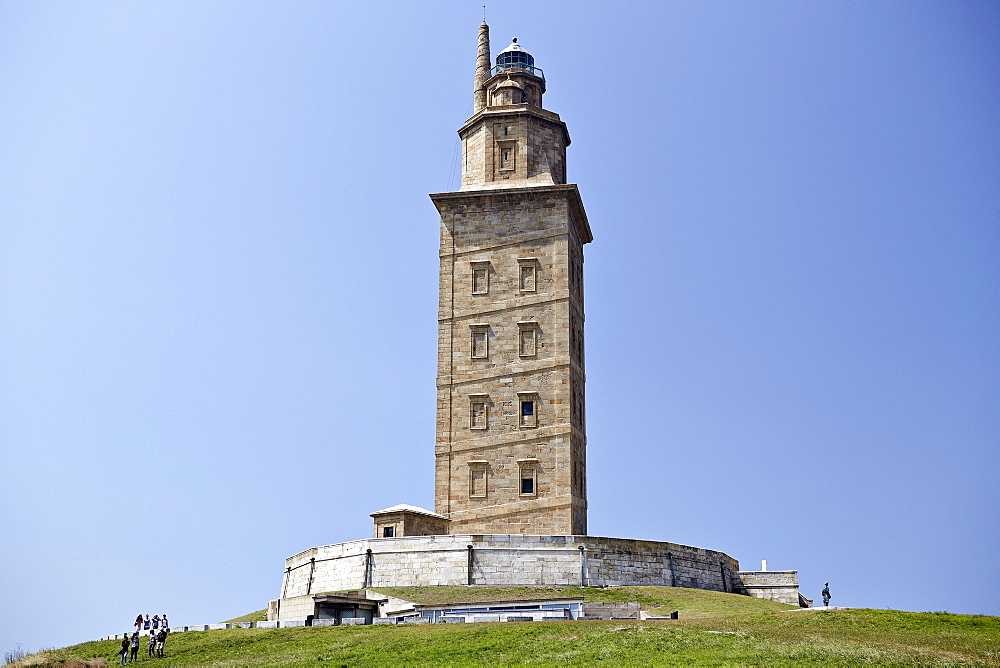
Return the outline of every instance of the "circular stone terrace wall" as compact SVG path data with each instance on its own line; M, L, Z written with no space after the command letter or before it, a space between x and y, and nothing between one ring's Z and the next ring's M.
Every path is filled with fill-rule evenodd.
M471 535L436 535L366 539L313 548L286 559L281 598L369 587L459 585L581 585L588 586L663 585L732 592L740 586L738 561L721 552L666 542L584 536Z

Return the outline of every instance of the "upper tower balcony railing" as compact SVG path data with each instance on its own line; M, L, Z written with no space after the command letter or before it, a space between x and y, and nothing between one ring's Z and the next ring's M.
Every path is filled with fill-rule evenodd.
M545 81L544 73L542 69L531 64L519 63L505 63L494 66L490 71L490 77L494 76L502 72L506 72L523 71L538 77Z

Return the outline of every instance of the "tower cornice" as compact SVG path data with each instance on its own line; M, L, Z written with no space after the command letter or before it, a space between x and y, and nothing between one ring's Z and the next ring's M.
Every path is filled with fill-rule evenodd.
M466 121L458 131L459 137L464 137L465 133L482 123L497 118L515 116L532 116L558 125L562 130L564 141L564 146L570 146L571 140L566 123L561 120L559 114L528 104L493 107L488 107L476 113Z
M499 185L494 188L437 193L429 195L439 212L444 216L449 206L462 205L486 205L493 199L508 198L512 196L521 196L542 195L556 193L563 194L567 197L582 244L593 242L593 236L579 190L576 184L559 184L521 187L504 187Z

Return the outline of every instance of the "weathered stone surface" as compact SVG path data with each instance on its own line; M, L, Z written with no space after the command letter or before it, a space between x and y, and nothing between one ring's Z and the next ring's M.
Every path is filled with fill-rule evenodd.
M450 519L422 508L401 504L372 514L374 521L374 538L386 537L387 533L392 534L388 537L434 535L448 534Z
M448 193L431 196L442 216L439 325L438 406L435 491L435 511L451 518L450 533L543 534L586 534L586 454L583 338L583 245L592 238L576 185L542 187ZM487 342L477 356L475 332L485 332ZM488 272L483 286L475 285L477 269ZM532 477L532 488L526 492L520 480ZM526 401L532 402L532 415L523 416Z
M586 602L581 605L582 615L589 618L612 619L638 619L640 614L640 607L638 603L634 602Z
M741 571L736 574L734 591L758 598L772 600L790 605L801 605L797 577L797 571Z
M497 614L481 614L477 615L470 615L466 617L467 621L473 623L500 622L501 615Z
M737 585L738 562L721 552L665 542L583 536L537 536L514 534L510 535L443 535L361 540L315 548L286 559L286 598L281 602L282 617L312 614L312 599L307 593L339 591L363 587L367 549L372 549L371 587L400 586L465 585L468 580L468 545L472 545L472 577L474 585L581 585L596 586L642 584L690 587L732 592Z
M571 139L558 115L541 107L546 82L533 69L506 69L490 78L481 63L476 85L476 112L459 131L462 142L462 184L459 191L430 196L441 215L439 295L438 392L435 497L435 511L451 519L451 534L585 534L587 530L583 328L583 245L593 239L577 187L566 183L566 149ZM481 35L479 60L488 52L488 39Z
M315 619L311 622L313 626L333 626L337 624L337 620L333 619Z

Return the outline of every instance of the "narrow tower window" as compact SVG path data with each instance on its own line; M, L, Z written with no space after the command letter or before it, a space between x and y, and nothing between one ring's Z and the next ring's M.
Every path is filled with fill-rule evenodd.
M538 426L538 398L536 393L518 392L519 406L519 427L533 428Z
M538 463L537 459L530 458L528 459L518 460L518 468L519 472L518 479L518 492L520 496L537 496L537 473Z
M516 145L515 141L504 141L498 143L497 149L498 153L497 157L498 169L506 171L515 169Z

